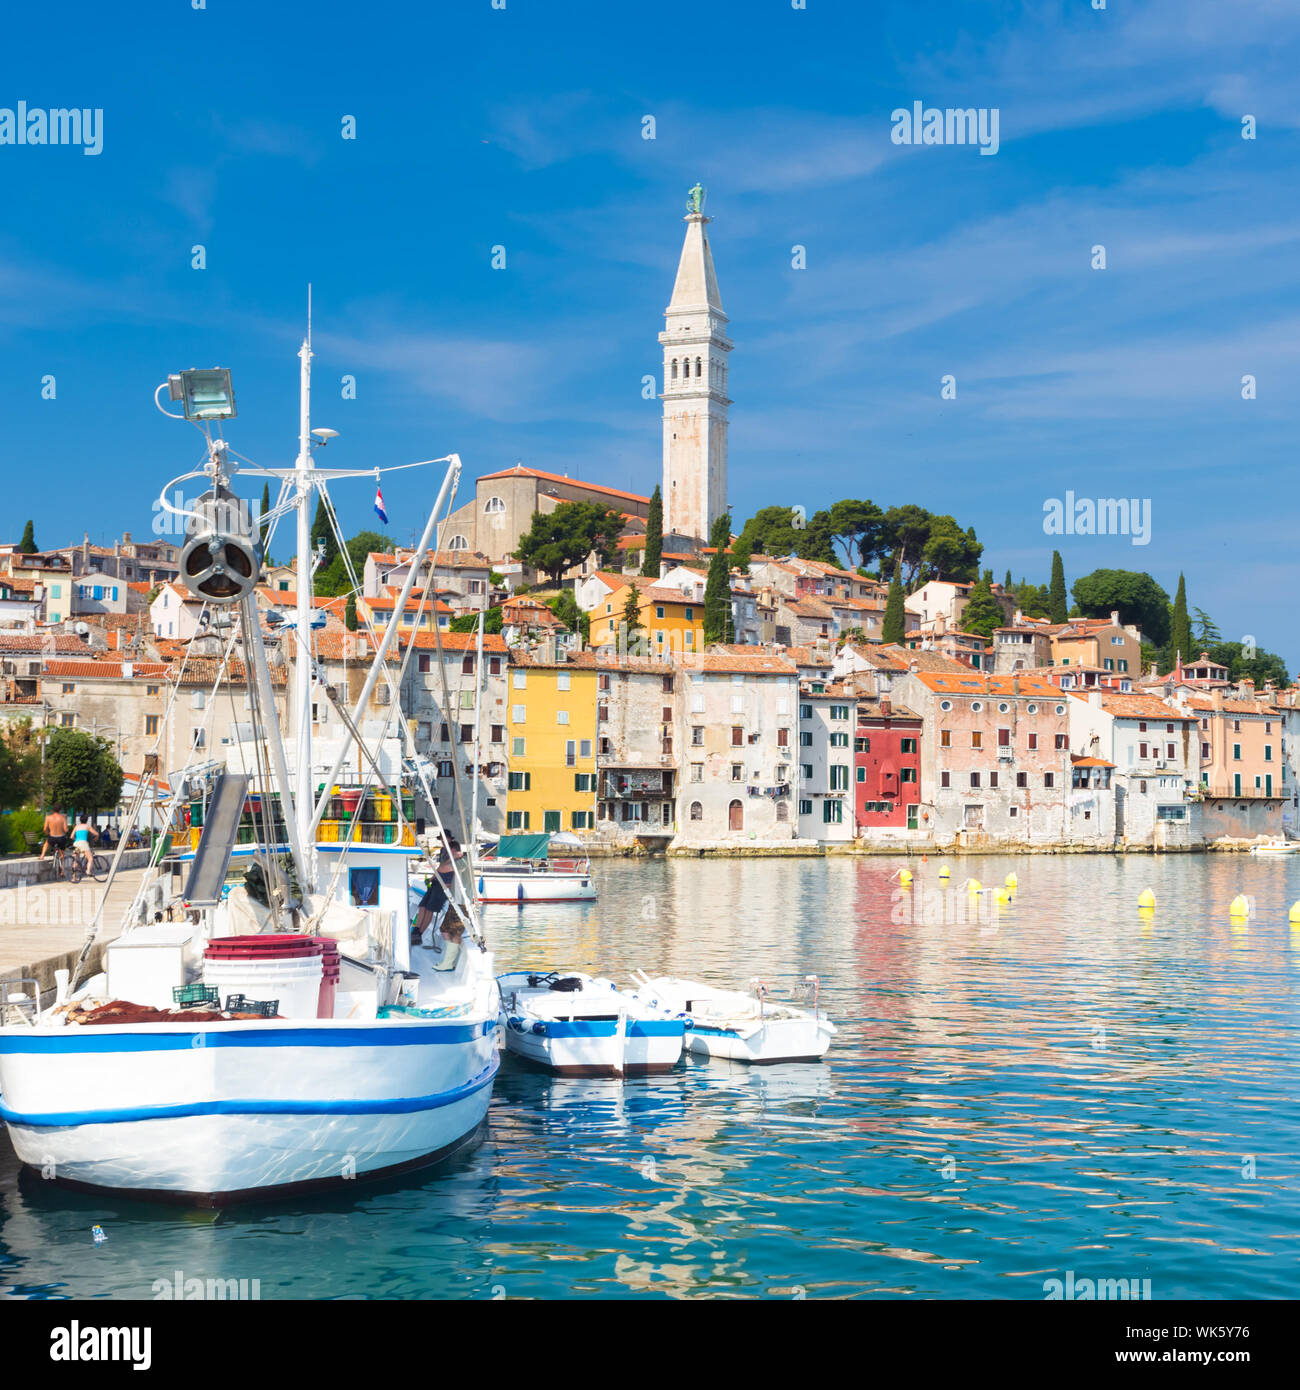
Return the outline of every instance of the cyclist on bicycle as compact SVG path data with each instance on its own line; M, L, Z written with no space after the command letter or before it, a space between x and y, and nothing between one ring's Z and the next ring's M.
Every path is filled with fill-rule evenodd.
M57 806L44 818L43 830L46 837L38 858L44 859L49 851L59 852L69 844L68 823L61 807Z
M93 868L93 853L90 842L90 830L87 816L82 814L73 833L73 842L76 852L84 859L87 873L91 872Z

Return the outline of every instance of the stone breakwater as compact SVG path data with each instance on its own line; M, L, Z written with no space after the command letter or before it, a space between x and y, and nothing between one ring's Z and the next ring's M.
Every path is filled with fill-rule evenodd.
M1222 853L1248 853L1260 840L1221 840L1206 844L1166 846L1139 845L1051 844L1007 841L971 843L925 841L919 842L860 841L829 845L806 842L739 844L724 842L672 845L663 850L652 850L640 845L593 844L583 847L591 859L612 858L642 859L659 857L682 858L791 858L859 856L864 857L916 857L940 854L957 855L1144 855Z

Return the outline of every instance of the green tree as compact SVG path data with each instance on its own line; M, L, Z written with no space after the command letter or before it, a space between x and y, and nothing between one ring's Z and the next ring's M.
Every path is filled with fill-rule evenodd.
M317 571L318 575L327 568L338 554L338 546L334 527L331 523L332 508L327 502L325 496L322 492L318 497L318 502L310 533L311 542L314 550L323 545L323 557Z
M794 526L795 514L790 507L773 505L762 508L746 521L738 540L748 545L750 555L756 553L770 557L786 556L798 553L798 546L803 534L803 528Z
M640 615L640 591L634 586L629 586L623 607L622 616L622 625L626 636L629 640L637 630L644 628Z
M357 631L358 627L355 592L349 591L346 599L344 615L344 624L346 629L351 632Z
M1121 623L1139 626L1146 640L1158 649L1167 645L1170 636L1171 618L1169 595L1148 573L1109 569L1099 569L1075 581L1071 591L1083 616L1096 618L1109 616L1112 611L1118 611Z
M902 644L906 634L905 596L901 577L901 568L896 565L888 592L884 617L882 624L882 642L890 644Z
M752 550L750 544L742 534L733 543L731 549L731 567L734 571L738 569L747 572L752 561Z
M618 538L624 526L624 517L615 509L594 502L561 502L549 515L534 511L529 530L522 535L514 555L521 562L544 573L554 583L559 583L566 572L595 550L602 564L608 565Z
M920 580L942 579L954 582L975 582L983 547L977 539L973 528L961 529L954 518L946 514L931 517L930 527L922 552L922 567L916 578Z
M1053 551L1049 590L1048 616L1053 624L1061 624L1068 620L1067 594L1063 561L1060 551Z
M1015 591L1015 587L1013 583L1011 570L1008 568L1005 574L1003 585L1004 592L1012 595Z
M857 563L866 563L878 554L884 530L884 514L878 506L869 500L841 499L829 509L828 526L832 543L839 546L843 553L843 568L850 569Z
M987 640L991 639L994 629L1004 625L1006 621L1004 609L992 592L992 570L985 569L979 580L974 583L961 619L962 630L976 634Z
M1042 618L1050 618L1050 599L1048 586L1031 584L1022 580L1015 590L1014 595L1018 607L1025 617Z
M450 619L449 630L456 633L476 633L478 625L478 613L465 613ZM498 606L488 608L484 615L484 634L499 634L503 626L502 608Z
M269 514L270 510L269 483L264 483L260 512L260 521L259 532L264 564L269 565L273 563L267 550L270 528Z
M70 728L53 728L48 732L46 746L46 787L53 803L88 813L114 808L119 804L123 779L123 773L107 740Z
M371 552L388 553L393 550L393 543L390 538L372 530L363 530L346 542L345 550L359 581L362 579L366 558ZM314 592L319 598L346 594L352 587L342 552L338 552L329 564L318 569L314 579Z
M565 589L547 601L547 606L565 625L572 632L579 633L585 643L589 641L590 631L590 616L580 608L572 591Z
M39 746L33 732L30 720L21 720L0 731L0 810L16 809L38 798L40 769Z
M1203 610L1196 607L1193 611L1197 628L1195 639L1201 650L1208 650L1209 646L1222 641L1222 634L1208 614Z
M708 569L705 592L703 622L705 644L731 642L733 635L729 566L730 516L724 513L714 521L710 534L710 544L715 548Z
M656 485L650 499L646 527L646 542L641 574L654 579L659 579L663 533L663 515L661 491L660 486Z
M1246 650L1241 642L1220 642L1211 645L1208 651L1210 659L1228 667L1229 678L1235 682L1248 678L1254 681L1256 689L1262 689L1265 682L1271 680L1280 688L1289 686L1290 680L1283 658L1258 647L1252 649L1254 655L1246 655Z
M18 548L18 554L34 554L38 552L34 537L34 522L30 519L26 522Z
M800 558L838 566L840 562L834 548L834 529L829 508L815 512L802 530L796 530L795 552Z
M1180 572L1173 609L1170 643L1170 669L1179 657L1186 662L1194 655L1191 651L1192 638L1187 605L1185 580L1184 575Z

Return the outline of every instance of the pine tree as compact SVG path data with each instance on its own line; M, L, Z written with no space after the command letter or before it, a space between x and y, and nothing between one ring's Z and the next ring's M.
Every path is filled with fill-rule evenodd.
M710 562L706 584L703 621L705 645L731 642L733 634L729 569L730 515L724 512L714 523L710 532L710 544L715 550Z
M1049 619L1054 624L1065 623L1068 619L1068 604L1063 561L1059 551L1053 551L1051 577L1049 589Z
M906 615L904 603L905 598L901 577L901 565L896 563L888 594L882 628L882 642L901 644L904 640L906 633Z
M1191 649L1191 628L1187 604L1184 574L1180 573L1173 609L1170 660L1171 664L1180 657L1185 661L1195 659Z
M30 518L26 523L18 548L18 554L33 554L38 552L34 537L34 525Z
M1014 588L1011 571L1008 569L1005 574L1003 585L1004 592L1009 595L1014 594Z
M650 498L646 527L646 542L641 574L652 579L659 579L662 550L663 524L663 515L661 489L657 484Z
M358 630L358 622L356 604L356 596L354 592L349 592L345 605L344 622L345 628L352 633Z
M322 493L318 499L318 503L310 534L311 542L314 549L324 543L323 558L318 572L327 568L338 553L338 546L330 516L330 510Z

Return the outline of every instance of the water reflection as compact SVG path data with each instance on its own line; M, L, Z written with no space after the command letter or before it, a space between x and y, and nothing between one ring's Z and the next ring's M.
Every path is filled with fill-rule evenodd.
M900 890L894 859L676 861L599 863L597 903L487 908L486 925L500 967L580 968L626 980L635 968L738 982L816 974L840 1032L824 1065L762 1069L690 1059L668 1077L563 1080L504 1064L483 1145L443 1171L289 1204L198 1214L64 1191L17 1172L7 1145L0 1146L0 1291L26 1296L143 1296L174 1273L259 1279L262 1296L1043 1297L1043 1281L1073 1269L1081 1276L1151 1279L1154 1297L1278 1297L1292 1294L1297 1200L1296 1042L1300 935L1286 919L1300 892L1300 865L1227 856L949 858L946 891L935 859L908 862L916 881ZM962 883L975 876L991 889L1014 870L1020 883L1010 905L974 907ZM1247 923L1230 922L1227 905L1239 891L1256 898ZM1154 913L1136 907L1144 887L1157 895ZM109 1238L96 1248L89 1229L98 1223Z

